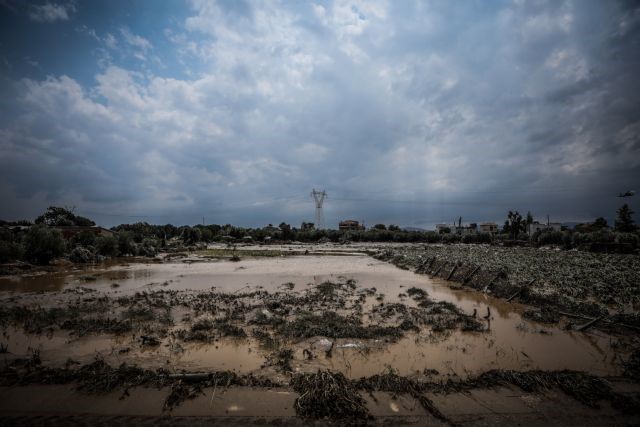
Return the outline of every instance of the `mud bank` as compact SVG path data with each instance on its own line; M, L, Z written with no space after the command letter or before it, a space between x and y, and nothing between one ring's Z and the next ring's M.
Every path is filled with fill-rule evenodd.
M384 249L378 252L375 257L406 269L435 278L445 279L499 298L544 308L544 313L529 311L529 317L553 323L563 315L574 314L575 323L580 325L592 319L599 319L599 326L629 332L640 332L640 257L635 255L599 254L574 251L562 251L549 248L511 248L482 245L414 245L401 248Z
M211 390L211 403L217 391L222 394L231 389L236 391L244 387L245 399L255 389L267 389L296 398L293 402L287 399L299 417L311 419L327 419L344 422L349 420L363 422L372 419L373 415L364 395L378 402L374 393L385 393L395 396L408 396L428 414L438 420L448 424L455 424L434 402L434 397L478 391L505 388L538 395L555 390L590 408L599 409L602 403L606 402L622 414L633 416L639 414L640 402L632 393L621 392L605 379L574 371L515 371L493 370L461 380L434 381L429 379L416 379L399 376L391 370L382 374L350 380L339 373L320 371L311 374L293 374L288 381L275 382L267 378L251 375L239 375L233 372L171 373L164 369L148 370L123 364L116 368L110 366L101 360L76 368L48 368L33 360L29 363L8 366L0 372L0 387L75 384L75 390L83 394L96 396L121 393L119 400L128 398L138 388L168 389L169 393L165 394L162 406L162 412L172 412L185 402L209 394L206 389ZM399 405L389 402L389 407L398 409ZM242 405L248 404L242 399Z

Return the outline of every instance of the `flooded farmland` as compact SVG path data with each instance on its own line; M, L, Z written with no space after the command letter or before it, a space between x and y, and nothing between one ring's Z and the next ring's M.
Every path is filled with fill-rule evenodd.
M474 312L486 329L481 332L455 331L410 333L394 342L341 338L337 340L332 358L321 358L305 361L301 353L317 345L313 339L292 343L296 349L295 371L313 372L319 368L337 370L351 377L373 375L390 366L403 375L434 369L444 375L464 375L491 369L575 369L604 374L616 374L617 370L611 348L612 340L604 335L579 333L523 319L521 306L466 289L451 289L444 280L433 279L404 270L363 255L317 256L248 259L240 262L176 262L117 265L71 273L60 273L0 280L0 288L12 290L5 293L5 299L15 298L16 292L47 291L47 294L29 293L30 303L45 306L53 300L62 304L77 293L71 291L89 289L112 299L131 294L176 291L187 294L205 291L227 293L249 292L259 290L299 295L321 283L352 280L356 283L355 293L362 289L377 289L365 302L364 319L374 307L397 304L416 305L406 293L412 286L426 291L432 300L453 303L468 315ZM109 357L115 348L134 346L123 356L119 354L118 359L158 364L167 357L174 368L230 369L242 372L251 372L260 369L265 356L258 342L251 339L221 338L214 344L189 344L178 353L172 352L169 340L151 352L118 336L111 337L99 336L68 337L57 332L48 336L26 335L16 329L5 331L13 355L26 356L31 349L39 349L43 358L54 363L59 356L60 362L73 355L85 359L99 354ZM172 312L174 328L183 327L183 313L178 306ZM291 290L281 287L286 283L293 283Z
M243 378L257 378L273 385L287 386L291 375L313 375L317 372L332 372L352 381L388 374L434 383L446 381L471 381L489 371L578 371L605 377L622 375L620 340L595 329L585 332L573 330L567 322L539 323L522 316L527 306L404 269L357 252L279 256L241 257L240 261L193 256L150 262L113 262L88 268L60 270L48 273L0 278L4 353L0 357L5 366L22 365L37 357L39 369L68 370L70 366L91 366L99 361L107 366L129 366L176 375L191 372L229 372ZM388 400L386 410L398 405Z

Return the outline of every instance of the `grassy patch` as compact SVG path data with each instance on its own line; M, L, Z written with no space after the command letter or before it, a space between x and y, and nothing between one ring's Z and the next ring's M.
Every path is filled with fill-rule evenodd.
M283 324L278 329L279 334L291 338L308 338L316 336L323 336L335 338L355 338L368 339L384 337L392 337L397 338L403 335L402 330L396 327L385 327L376 325L364 326L359 319L355 318L342 316L334 312L328 311L320 315L308 314L303 314L294 320Z

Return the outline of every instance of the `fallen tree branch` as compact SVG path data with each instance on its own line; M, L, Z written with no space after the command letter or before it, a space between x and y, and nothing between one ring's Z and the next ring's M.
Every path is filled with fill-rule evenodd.
M623 323L615 322L601 317L601 322L606 323L612 325L619 326L635 330L640 332L640 328L636 326ZM592 321L596 319L594 317L578 314L561 311L557 311L558 314L568 317L583 319Z
M598 317L588 322L587 323L576 328L576 330L581 331L581 332L584 331L599 321L602 320L602 317Z

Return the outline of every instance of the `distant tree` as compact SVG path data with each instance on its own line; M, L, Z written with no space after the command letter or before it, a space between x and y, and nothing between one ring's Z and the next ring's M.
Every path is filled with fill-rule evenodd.
M44 224L50 226L95 226L95 222L87 218L76 215L70 210L65 208L50 206L45 212L45 213L36 218L35 223L38 224Z
M532 215L530 211L527 212L526 220L526 224L527 226L533 223L534 220Z
M44 225L40 224L32 227L28 230L24 237L25 256L27 259L40 264L46 264L51 260L64 254L66 246L61 234L58 230L49 228Z
M615 221L615 230L621 232L634 232L637 228L633 220L632 216L634 212L629 208L628 204L624 204L621 208L617 210L617 217Z
M392 224L388 226L388 230L391 231L400 231L400 227L397 225Z
M290 225L283 222L279 225L279 227L282 233L282 239L285 240L291 240L293 234L291 230L291 226Z
M202 241L207 242L207 243L212 241L213 237L213 233L209 228L205 227L200 227Z
M592 227L595 229L601 229L609 227L606 219L602 217L599 217L593 222Z
M202 235L200 229L196 227L188 227L188 226L183 229L182 236L182 238L185 243L192 244L199 242L202 238Z
M518 211L513 212L509 211L507 219L505 223L505 232L509 233L512 239L517 239L520 233L526 230L526 223L523 219L521 215Z
M383 224L375 224L373 228L377 230L385 230L387 229L385 225Z

